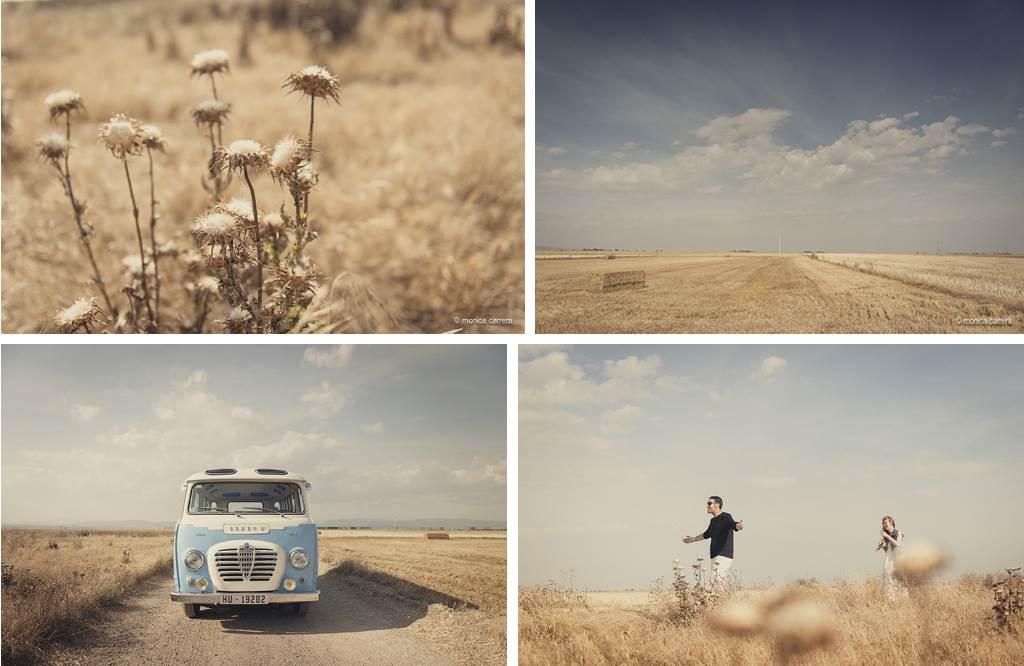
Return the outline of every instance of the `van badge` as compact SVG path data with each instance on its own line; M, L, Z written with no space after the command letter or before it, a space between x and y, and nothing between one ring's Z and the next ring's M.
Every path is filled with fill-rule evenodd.
M255 548L247 542L238 549L238 557L240 572L245 580L249 579L254 567L255 559Z

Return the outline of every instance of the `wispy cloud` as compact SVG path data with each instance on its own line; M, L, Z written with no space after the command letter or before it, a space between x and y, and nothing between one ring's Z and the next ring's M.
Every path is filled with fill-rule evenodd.
M90 422L99 414L100 408L96 406L83 404L75 404L72 408L71 413L74 419L81 422Z
M324 418L337 414L346 404L346 400L335 385L327 381L322 381L318 387L305 393L301 397L301 401L308 406L310 414L317 417Z
M307 348L303 354L303 361L307 364L314 367L340 369L348 365L352 358L354 347L351 345L331 345L333 346L311 347Z

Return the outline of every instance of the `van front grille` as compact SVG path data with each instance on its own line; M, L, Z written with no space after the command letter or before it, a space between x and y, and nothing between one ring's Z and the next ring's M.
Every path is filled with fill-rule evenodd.
M267 582L273 578L277 565L278 555L274 549L254 547L246 543L236 548L222 548L215 552L215 564L219 577L225 582Z

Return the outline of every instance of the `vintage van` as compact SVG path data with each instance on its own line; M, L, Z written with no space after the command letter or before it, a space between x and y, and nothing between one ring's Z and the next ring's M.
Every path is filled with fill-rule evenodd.
M317 530L309 512L308 495L311 484L302 476L279 469L262 468L248 469L218 468L191 475L184 483L185 496L181 515L174 533L174 588L170 600L184 604L186 617L197 618L202 607L281 604L289 604L296 613L304 616L311 602L319 600Z

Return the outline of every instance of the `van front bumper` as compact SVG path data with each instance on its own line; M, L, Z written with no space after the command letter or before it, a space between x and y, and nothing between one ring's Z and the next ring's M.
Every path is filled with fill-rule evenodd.
M193 603L208 606L221 605L223 595L255 594L253 593L210 593L196 594L171 592L170 597L172 602ZM309 593L254 593L266 596L268 604L319 601L320 591Z

